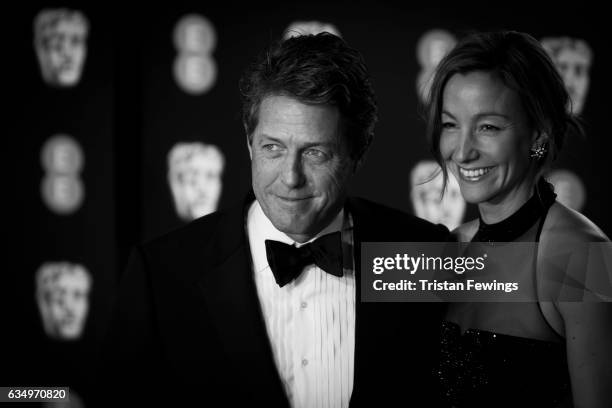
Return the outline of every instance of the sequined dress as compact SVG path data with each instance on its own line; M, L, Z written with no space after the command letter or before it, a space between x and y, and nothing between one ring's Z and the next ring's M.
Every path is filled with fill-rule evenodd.
M570 386L564 341L556 342L532 339L476 329L467 329L462 335L460 325L444 320L441 329L441 348L439 365L436 374L438 378L442 396L449 406L460 407L553 407L569 395ZM510 242L530 231L538 242L545 215L556 198L551 186L542 181L539 185L540 194L536 194L514 214L498 224L487 225L481 219L479 229L472 241L485 242Z

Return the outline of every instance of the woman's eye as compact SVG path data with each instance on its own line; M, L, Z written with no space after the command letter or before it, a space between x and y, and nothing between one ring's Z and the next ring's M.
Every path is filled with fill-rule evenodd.
M451 129L455 127L455 124L451 122L443 122L442 124L442 128L445 129Z
M496 126L488 124L484 124L480 126L480 129L483 131L496 131L500 130L500 128Z

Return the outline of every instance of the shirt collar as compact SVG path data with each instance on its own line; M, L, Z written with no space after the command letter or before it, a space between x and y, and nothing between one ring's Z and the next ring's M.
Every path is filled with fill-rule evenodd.
M247 231L253 262L254 270L258 272L268 267L265 245L265 240L273 240L285 243L291 245L295 244L299 247L314 241L321 236L342 230L344 219L344 209L342 209L330 223L310 240L303 243L297 243L291 238L281 231L275 228L273 224L265 214L258 201L255 199L249 208L247 216Z

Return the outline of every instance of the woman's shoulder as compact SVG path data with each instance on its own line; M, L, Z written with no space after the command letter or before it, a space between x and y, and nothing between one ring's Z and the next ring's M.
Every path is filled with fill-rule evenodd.
M610 283L610 267L612 260L612 244L606 234L590 220L586 216L559 203L555 202L551 207L546 218L539 241L537 270L544 291L542 299L547 300L551 299L557 301L593 299L600 301L604 299L612 299L612 287Z
M453 230L450 234L459 242L470 242L478 230L479 222L478 218L473 220L462 224Z
M555 240L561 239L567 242L574 242L578 243L591 242L609 242L610 240L606 234L594 223L584 215L556 201L550 208L542 230L541 240L547 238Z

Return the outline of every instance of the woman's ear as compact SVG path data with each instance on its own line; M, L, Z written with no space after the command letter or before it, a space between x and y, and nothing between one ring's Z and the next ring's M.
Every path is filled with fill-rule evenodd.
M532 137L532 148L537 148L546 145L549 141L549 137L547 133L546 132L534 130Z

